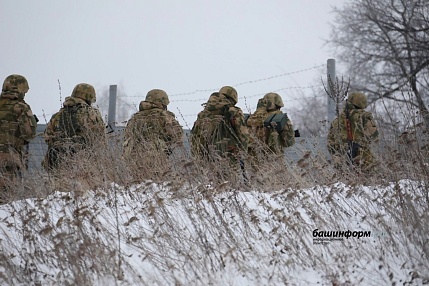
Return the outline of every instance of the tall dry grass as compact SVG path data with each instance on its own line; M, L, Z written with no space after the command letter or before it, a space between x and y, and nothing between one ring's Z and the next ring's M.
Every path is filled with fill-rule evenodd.
M309 149L298 141L294 150L302 156L296 162L269 152L261 145L252 157L243 156L244 167L231 163L229 158L214 156L208 160L192 156L187 148L177 145L169 156L151 151L150 145L136 162L122 157L122 140L120 135L110 134L107 141L66 159L58 170L47 172L40 170L24 175L17 184L9 204L1 207L0 242L0 282L5 285L89 285L98 284L183 285L234 284L240 281L246 284L284 285L304 278L297 274L305 268L317 274L321 283L336 285L378 285L382 282L412 283L429 279L429 241L427 235L429 230L428 160L423 134L415 132L397 140L380 137L383 148L375 151L379 166L376 173L368 174L357 173L346 164L340 169L334 169L318 141ZM315 228L323 231L372 230L372 238L350 239L325 245L314 245L312 233Z

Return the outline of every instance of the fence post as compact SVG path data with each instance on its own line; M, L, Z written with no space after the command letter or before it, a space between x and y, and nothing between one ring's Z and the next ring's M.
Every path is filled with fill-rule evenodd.
M336 80L335 63L335 59L328 59L327 62L327 82L328 90L330 94L333 94L334 90L331 89L332 85L330 83L331 80L334 84ZM328 95L327 98L328 103L327 106L327 118L329 123L330 123L334 120L336 115L335 113L336 108L336 104L334 100Z
M116 109L117 89L117 85L110 85L109 92L109 98L108 117L108 121L107 123L110 130L108 131L111 132L115 131L116 127Z

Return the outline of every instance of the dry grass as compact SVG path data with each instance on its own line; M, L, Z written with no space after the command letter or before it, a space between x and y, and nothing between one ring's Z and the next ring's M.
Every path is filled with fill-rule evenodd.
M293 164L281 157L258 147L253 159L244 156L244 170L226 158L214 157L207 160L192 157L184 147L177 146L169 157L152 152L149 146L139 162L123 161L121 139L111 136L106 144L80 153L66 161L62 168L54 172L27 174L17 183L12 202L0 208L0 280L2 285L26 284L79 285L108 284L170 285L247 284L284 285L300 279L298 273L304 269L314 271L325 285L346 285L423 282L429 272L429 234L428 156L420 138L408 138L408 143L382 141L386 148L376 154L380 162L378 173L369 175L357 174L346 165L340 170L333 168L325 155L314 151L322 148L316 145L311 150L297 149L303 157ZM372 238L350 239L325 245L314 245L312 233L316 228L322 231L372 230Z

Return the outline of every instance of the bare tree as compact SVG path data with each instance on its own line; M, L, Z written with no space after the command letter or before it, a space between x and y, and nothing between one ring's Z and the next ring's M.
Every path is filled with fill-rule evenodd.
M323 89L313 89L312 94L314 95L306 97L303 93L299 101L299 106L292 109L288 111L292 120L294 128L300 130L302 136L326 136L328 123L327 120L327 108L326 95Z
M418 110L426 127L429 128L429 112L427 107L429 92L429 0L354 0L346 4L341 8L334 8L336 18L333 26L329 43L336 48L338 57L345 65L351 78L352 88L361 90L366 92L371 103L381 98L394 100L398 102L406 102ZM403 91L409 93L413 96L407 99L402 96Z

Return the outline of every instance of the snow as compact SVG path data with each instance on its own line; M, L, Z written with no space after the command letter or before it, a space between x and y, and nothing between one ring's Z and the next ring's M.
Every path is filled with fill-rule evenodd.
M404 180L382 186L351 186L341 183L298 190L282 189L265 192L260 190L242 191L230 189L226 182L223 192L208 185L198 189L184 185L179 191L167 183L159 184L150 181L127 188L114 184L103 190L89 191L82 195L57 191L44 199L32 198L0 206L0 285L67 285L71 284L90 285L334 285L376 285L414 283L418 285L429 281L429 260L423 246L428 238L418 225L407 224L403 211L409 209L412 218L424 217L426 186L421 182ZM315 245L312 232L317 229L321 231L371 231L371 237L350 237Z

